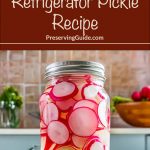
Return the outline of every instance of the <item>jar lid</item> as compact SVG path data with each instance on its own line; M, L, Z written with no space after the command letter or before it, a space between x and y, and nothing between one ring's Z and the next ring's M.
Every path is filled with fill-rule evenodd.
M78 75L79 73L82 74L86 73L90 74L100 77L104 80L105 80L105 69L103 65L97 62L87 61L64 61L62 62L57 62L50 64L46 67L45 74L45 78L51 78L53 76L62 75L75 74L77 73Z

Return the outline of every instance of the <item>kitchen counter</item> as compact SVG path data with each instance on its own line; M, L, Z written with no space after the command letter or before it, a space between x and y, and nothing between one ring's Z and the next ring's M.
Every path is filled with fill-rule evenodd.
M150 128L111 128L111 140L110 144L111 150L134 150L132 149L139 150L150 150ZM17 128L19 129L0 129L0 141L1 149L6 150L11 150L9 149L16 150L26 150L33 149L33 147L40 147L40 130L37 128L30 129L24 128L21 129ZM13 143L18 143L16 144Z
M0 129L0 135L38 135L40 134L40 130L38 129ZM150 128L112 128L111 130L111 134L150 134Z

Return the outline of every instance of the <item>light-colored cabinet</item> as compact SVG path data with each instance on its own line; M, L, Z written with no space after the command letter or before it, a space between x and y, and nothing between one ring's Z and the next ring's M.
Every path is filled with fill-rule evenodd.
M147 135L146 138L146 146L147 144L146 150L150 150L150 135Z
M28 150L35 145L40 145L40 137L37 135L0 135L0 150Z
M128 134L112 134L111 137L111 150L150 150L150 136L143 134ZM40 146L40 137L37 133L37 135L0 135L0 150L29 150L35 145Z
M145 135L111 135L111 150L146 150L145 138ZM148 149L147 150L150 150L150 148Z

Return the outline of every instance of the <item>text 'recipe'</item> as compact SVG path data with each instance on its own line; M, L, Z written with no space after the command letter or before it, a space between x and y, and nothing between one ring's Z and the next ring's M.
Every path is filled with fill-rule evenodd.
M49 14L53 13L53 10L56 9L80 9L89 9L91 6L94 0L11 0L13 7L14 8L18 8L18 7L27 9L32 8L34 9L39 8L45 9L45 13L49 13ZM86 31L89 30L97 30L99 27L99 21L93 18L92 20L90 19L85 18L81 15L78 17L71 20L68 19L63 17L63 15L59 14L53 14L53 23L52 21L53 29L55 30L59 29L66 30L75 30L73 31L81 30L84 37L86 35ZM126 10L130 9L134 9L139 7L139 0L97 0L97 7L98 9L107 7L111 9L126 9Z

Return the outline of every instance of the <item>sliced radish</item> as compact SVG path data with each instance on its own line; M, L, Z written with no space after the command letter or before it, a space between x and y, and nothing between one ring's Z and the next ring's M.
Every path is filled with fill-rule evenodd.
M56 101L56 103L57 107L63 111L65 111L69 109L74 106L74 104L77 102L73 99L67 99L69 100L61 101Z
M107 117L107 103L104 99L103 101L101 101L98 107L98 112L99 118L101 123L106 127L108 126Z
M92 144L91 145L89 150L104 150L104 146L101 142L97 141Z
M48 125L49 123L50 122L54 120L57 120L59 115L59 113L57 107L54 103L50 103L46 104L44 108L42 117L44 118L42 118L45 124Z
M94 135L100 137L98 138L102 140L100 141L105 145L109 146L110 142L110 132L108 130L104 129L105 130L100 130L95 132Z
M92 109L97 113L98 108L97 103L92 100L80 100L82 101L78 101L75 105L73 109L79 108L82 107L87 107Z
M50 100L49 95L46 94L42 94L42 95L39 100L39 104L40 114L42 114L45 106L46 106L46 103L47 105Z
M62 146L55 149L58 150L75 150L77 149L70 145L67 146Z
M99 122L97 130L103 130L104 128L104 126L100 123Z
M44 114L43 113L44 107L47 106L45 105L49 103L47 101L43 101L39 103L40 115Z
M90 75L85 75L84 77L86 82L89 83L93 82L92 81L92 76Z
M77 94L78 90L77 86L72 82L68 81L64 81L62 82L61 82L55 85L51 91L50 94L51 98L55 100L63 100L68 99L73 97Z
M90 136L96 131L98 124L98 122L96 114L92 109L85 107L81 107L83 108L78 108L74 110L73 111L70 115L68 119L68 122L69 126L74 134L80 136Z
M110 146L105 145L104 148L104 150L110 150L109 147Z
M83 147L85 144L87 140L87 138L83 137L78 137L80 136L73 135L72 138L73 143L76 147L80 148L84 148Z
M92 136L87 140L86 144L84 145L83 150L97 150L97 149L93 149L96 148L97 145L97 143L101 143L100 140L97 136ZM100 148L98 150L101 150ZM101 149L104 150L104 149ZM94 144L94 145L93 144ZM95 145L96 144L96 145ZM98 144L99 145L99 144ZM102 145L103 145L103 144ZM101 146L100 146L101 147ZM103 148L104 148L104 147Z
M99 91L98 94L101 99L104 100L105 98L102 93L102 92Z
M57 144L63 144L67 142L69 138L69 132L66 126L62 122L58 121L54 121L50 122L50 123L48 127L48 135L51 140Z
M87 84L83 87L82 92L82 97L85 99L90 99L98 103L103 100L104 96L103 98L100 93L101 87L101 86L94 84Z
M83 89L83 98L87 99L91 99L95 98L99 91L100 87L99 86L91 85L93 84L89 84L85 85L85 87Z
M39 101L40 103L44 101L47 101L47 103L50 99L49 95L45 94L41 94L43 95L41 96Z
M103 87L103 81L97 80L98 79L91 77L93 76L90 76L85 79L88 84L92 84L98 86Z

